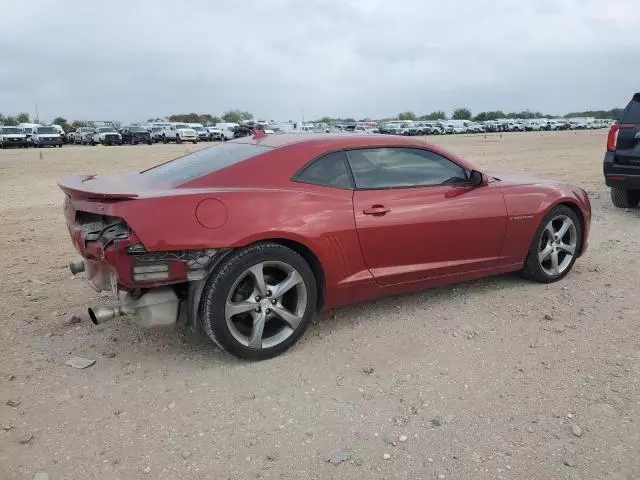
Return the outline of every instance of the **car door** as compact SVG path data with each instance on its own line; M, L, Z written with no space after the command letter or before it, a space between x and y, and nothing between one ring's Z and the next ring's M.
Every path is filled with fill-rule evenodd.
M429 149L398 147L349 150L347 156L355 180L354 211L357 231L367 267L379 283L387 285L418 281L492 268L507 262L500 254L505 234L507 214L502 192L496 182L475 186L471 185L469 179L470 172L451 160Z

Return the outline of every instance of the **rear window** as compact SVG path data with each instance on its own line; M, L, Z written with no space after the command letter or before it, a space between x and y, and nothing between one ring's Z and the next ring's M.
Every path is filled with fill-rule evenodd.
M636 93L629 104L625 110L623 114L623 118L621 119L621 123L640 124L640 93Z
M223 143L190 154L141 172L141 174L172 185L179 185L261 154L271 150L271 148L259 145L240 143Z

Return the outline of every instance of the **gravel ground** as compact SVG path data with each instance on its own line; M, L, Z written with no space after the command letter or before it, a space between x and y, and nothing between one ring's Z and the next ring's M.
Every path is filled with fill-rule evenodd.
M92 293L81 278L72 278L66 264L76 256L66 231L55 179L66 172L105 173L139 169L204 146L164 145L0 151L0 265L3 271L0 293L2 332L0 343L0 479L9 480L41 478L58 479L434 479L640 479L640 302L640 211L613 208L601 171L606 131L436 137L430 139L485 168L524 171L581 184L591 195L594 215L589 250L564 280L553 285L537 285L509 275L387 298L318 315L302 340L283 356L259 363L242 362L223 354L204 339L181 331L145 331L122 319L95 328L87 319L86 306L112 303L109 296ZM94 365L79 371L64 364L73 355L96 360Z

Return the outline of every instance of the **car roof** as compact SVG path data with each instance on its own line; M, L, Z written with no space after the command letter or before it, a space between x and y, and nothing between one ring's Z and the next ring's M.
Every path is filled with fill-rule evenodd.
M393 135L361 135L345 133L319 133L315 134L303 133L278 133L256 138L252 136L243 137L232 141L238 143L252 144L275 148L297 144L307 144L310 146L322 146L327 150L345 148L372 147L375 146L407 146L426 147L439 150L436 146L429 144L418 138Z

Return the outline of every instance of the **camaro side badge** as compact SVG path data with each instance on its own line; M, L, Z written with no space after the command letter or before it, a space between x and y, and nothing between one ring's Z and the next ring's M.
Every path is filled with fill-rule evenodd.
M517 216L513 216L512 215L511 220L520 220L529 219L533 218L533 215L521 215Z

